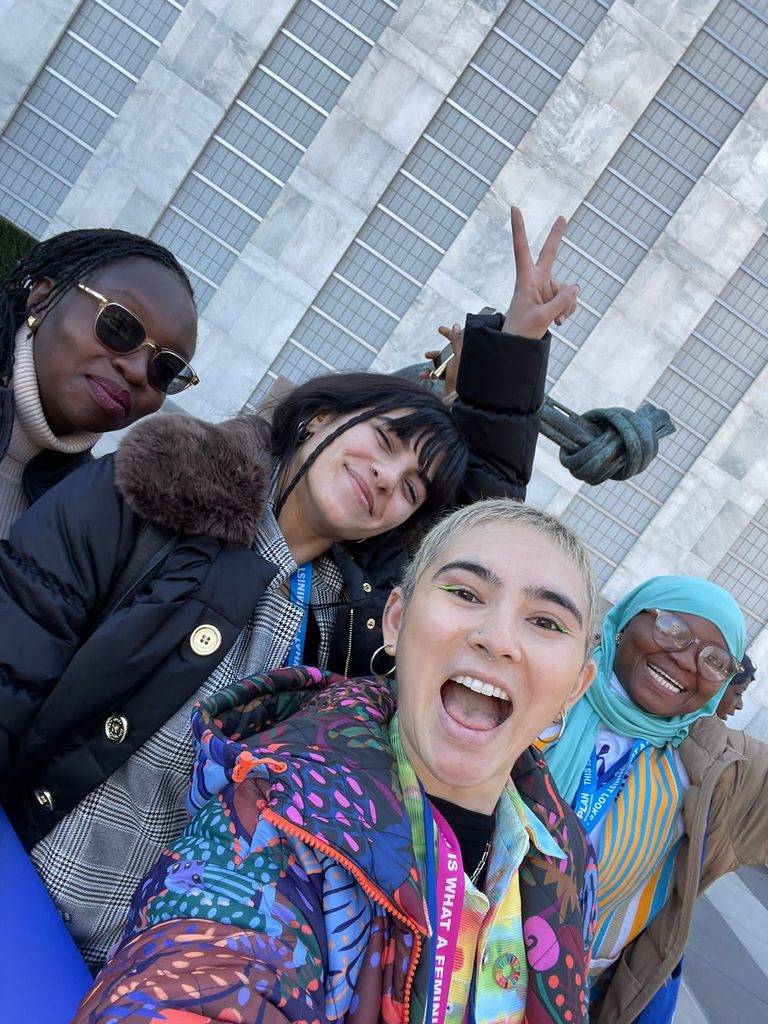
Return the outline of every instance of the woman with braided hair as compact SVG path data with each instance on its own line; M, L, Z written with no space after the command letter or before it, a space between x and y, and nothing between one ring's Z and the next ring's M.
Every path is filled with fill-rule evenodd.
M90 458L90 451L103 432L120 429L157 410L167 394L176 394L198 381L189 363L195 349L197 318L191 286L186 274L170 252L150 239L115 229L86 229L63 233L37 244L0 287L0 538L6 537L13 521L48 488Z

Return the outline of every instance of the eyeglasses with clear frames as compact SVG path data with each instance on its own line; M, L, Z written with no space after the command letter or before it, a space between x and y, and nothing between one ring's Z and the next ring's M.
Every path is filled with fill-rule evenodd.
M652 629L654 640L661 649L676 651L682 651L694 644L700 646L697 655L697 670L705 678L717 683L723 683L742 668L741 664L728 650L715 644L703 644L695 635L686 622L673 613L656 608L646 609L656 617Z

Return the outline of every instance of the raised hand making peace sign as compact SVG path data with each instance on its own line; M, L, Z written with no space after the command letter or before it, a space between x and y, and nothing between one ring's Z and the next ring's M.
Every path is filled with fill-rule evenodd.
M507 312L503 329L507 333L538 339L542 338L552 322L560 325L576 310L579 285L560 286L552 275L552 269L566 226L566 220L561 216L554 222L535 264L532 259L522 213L518 207L511 207L511 221L516 272L514 292Z
M536 262L532 259L522 212L518 207L511 207L511 222L516 272L514 292L504 321L503 332L530 339L542 339L553 322L559 326L576 310L579 285L559 285L552 275L553 266L566 226L566 220L561 215L553 224ZM440 326L437 331L450 342L454 356L444 369L447 392L455 388L463 341L463 331L458 323L450 327ZM430 359L439 359L440 351L431 351L424 354Z

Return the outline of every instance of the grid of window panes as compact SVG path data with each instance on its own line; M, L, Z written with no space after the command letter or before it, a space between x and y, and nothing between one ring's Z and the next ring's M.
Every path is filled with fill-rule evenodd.
M753 640L768 623L768 504L767 502L753 518L720 562L712 577L713 581L730 591L738 602L745 616L749 641Z
M584 486L566 508L563 518L578 531L593 551L598 580L604 584L738 402L766 365L768 358L768 235L763 234L744 262L650 391L648 401L669 411L677 429L673 435L661 441L660 453L645 472L625 482L609 482L596 487Z
M581 282L579 309L554 336L549 369L552 380L558 378L622 288L765 83L768 75L768 9L742 0L723 0L714 11L572 218L557 261L559 278Z
M297 382L330 369L356 369L368 367L423 286L604 14L610 0L516 0L508 5L408 157L337 267L252 396L249 404L258 405L278 375Z
M396 0L299 0L179 189L153 233L154 238L172 250L191 275L199 308L206 305L249 239L396 10Z
M183 8L186 0L84 0L34 81L0 139L0 213L32 235L40 238Z

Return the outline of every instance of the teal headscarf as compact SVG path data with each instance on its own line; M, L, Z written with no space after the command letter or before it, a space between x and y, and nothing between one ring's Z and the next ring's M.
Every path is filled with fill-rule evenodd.
M592 653L598 669L591 687L569 712L562 736L543 753L562 796L570 802L576 793L584 768L594 747L601 721L616 733L633 738L645 738L658 748L666 744L679 745L687 735L690 726L697 719L714 713L727 683L699 710L683 715L666 718L646 712L627 697L616 694L610 687L616 648L616 635L642 610L653 608L692 614L709 620L720 630L731 654L739 660L745 652L746 634L744 618L735 600L726 590L704 579L681 576L659 576L639 585L614 605L603 622L600 646Z

